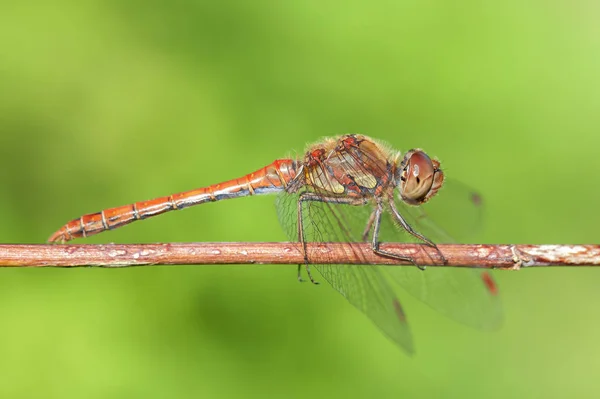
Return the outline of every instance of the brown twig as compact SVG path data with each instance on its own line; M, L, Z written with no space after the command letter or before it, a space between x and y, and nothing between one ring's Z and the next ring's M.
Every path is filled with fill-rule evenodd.
M8 244L0 245L0 267L75 267L79 266L118 267L157 265L270 264L300 264L305 263L298 243L266 243L248 242L220 243L205 242L201 243L129 244L73 245L48 245ZM413 258L418 265L518 270L524 267L555 266L600 266L600 245L500 245L478 244L438 244L438 249L418 244L398 244L386 243L381 245L382 249ZM307 247L311 263L389 265L405 265L408 263L376 255L368 243L310 243Z

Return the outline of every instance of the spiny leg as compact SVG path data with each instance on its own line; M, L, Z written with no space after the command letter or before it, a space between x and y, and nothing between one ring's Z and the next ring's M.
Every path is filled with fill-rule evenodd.
M304 280L302 278L301 273L301 269L302 265L300 264L298 264L297 273L297 278L299 282L304 282Z
M395 218L400 224L408 233L421 240L427 245L432 247L437 248L436 244L421 234L415 231L405 220L402 216L397 209L393 200L389 201L390 208Z
M318 285L319 283L318 281L314 280L310 271L309 265L307 262L305 265L307 273L308 276L310 281L314 284ZM298 281L302 283L302 282L306 281L302 278L301 274L302 266L300 263L298 266L297 273L297 275Z
M314 284L320 284L314 280L310 271L306 242L304 235L304 231L303 210L302 203L307 200L305 195L309 193L305 193L301 194L298 200L298 238L301 243L303 252L304 262L305 268L310 281ZM301 265L298 265L298 277L299 281L303 281L301 277Z
M368 220L362 235L362 241L367 242L368 240L368 236L371 229L376 216L376 210L373 210Z
M309 271L308 263L308 259L306 243L304 236L303 218L302 205L302 195L298 198L297 207L297 219L298 239L302 246L302 250L303 254L304 262L307 272ZM301 275L301 264L298 264L298 273L297 275L299 282L304 282ZM311 277L309 272L308 274L311 282L315 283Z
M298 221L297 225L298 229L298 237L300 244L301 242L304 258L304 262L308 277L313 284L320 284L313 279L310 269L307 250L306 241L304 234L304 224L302 203L312 201L317 202L354 205L364 205L368 203L368 198L329 197L321 196L311 192L306 192L299 196L297 208L298 216ZM303 281L300 274L301 265L298 265L298 275L299 281Z
M435 243L429 239L413 229L405 220L397 209L393 200L394 199L389 199L389 205L393 215L400 224L408 233L421 240L427 245L435 249L438 253L442 259L444 264L446 264L447 260L441 252ZM419 266L420 270L425 270L425 266Z
M419 269L424 270L424 266L421 266L416 263L414 259L408 256L401 255L388 251L382 250L378 247L380 243L378 237L379 235L381 219L383 211L383 204L380 202L378 202L374 212L373 220L374 224L373 235L371 244L372 244L372 251L379 255L396 259L409 262L418 267Z

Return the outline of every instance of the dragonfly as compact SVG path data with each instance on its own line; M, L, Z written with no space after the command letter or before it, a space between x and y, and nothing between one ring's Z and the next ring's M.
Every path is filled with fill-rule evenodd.
M382 249L382 242L416 242L436 249L436 243L453 243L455 234L464 235L479 218L481 198L466 186L451 185L441 168L439 161L430 157L421 149L412 149L403 155L382 142L360 134L349 134L325 139L308 146L303 157L279 159L245 176L205 187L84 215L65 224L48 239L52 243L64 243L73 239L89 236L170 211L205 203L247 196L277 193L276 204L278 218L289 239L298 243L305 265L298 265L298 279L302 281L302 266L310 281L318 283L311 273L311 268L318 270L321 276L353 305L368 316L386 336L410 354L414 353L414 344L406 313L399 299L403 289L439 312L461 323L484 330L497 329L502 322L502 311L497 286L489 272L476 269L417 266L410 257ZM369 242L371 251L379 256L395 258L407 262L406 266L338 265L323 262L327 254L312 252L306 244L311 242L344 242L356 254L363 250L356 243ZM437 208L427 207L437 201L439 219L455 218L443 227L434 221Z

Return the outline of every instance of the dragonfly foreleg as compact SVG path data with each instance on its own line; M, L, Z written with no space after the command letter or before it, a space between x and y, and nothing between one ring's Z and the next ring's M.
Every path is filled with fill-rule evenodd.
M443 263L446 264L447 260L438 248L436 244L432 241L418 232L413 229L405 220L397 209L392 198L389 202L390 209L394 217L399 223L408 233L421 240L427 245L435 249L438 253L442 259ZM418 267L423 270L426 268L423 266Z
M381 219L383 211L383 204L379 201L373 213L372 222L374 224L372 240L372 251L379 255L392 258L404 261L409 262L416 266L421 270L425 270L425 266L418 265L412 257L401 255L388 251L383 250L379 248L380 241L379 240L379 235Z
M390 209L394 217L399 223L403 229L405 229L408 233L421 240L427 245L437 249L436 244L429 239L413 229L405 220L402 216L397 209L393 200L390 200L389 203Z

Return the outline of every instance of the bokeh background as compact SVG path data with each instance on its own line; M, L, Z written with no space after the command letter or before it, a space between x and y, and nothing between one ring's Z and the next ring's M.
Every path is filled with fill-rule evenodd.
M600 92L600 10L594 1L477 2L411 1L256 1L107 1L1 2L0 12L0 243L41 243L64 222L85 213L207 185L250 172L279 157L302 152L305 145L324 136L353 132L380 138L403 150L420 146L441 159L448 174L479 189L486 201L484 231L478 241L494 243L598 243ZM328 285L297 284L294 267L270 266L209 267L163 267L116 270L4 269L0 273L0 396L6 398L315 397L598 397L600 357L600 271L591 269L545 269L494 273L501 285L505 314L504 328L490 334L458 325L410 298L403 298L415 337L417 354L409 358ZM141 222L79 242L242 241L285 241L271 198L267 196L204 205Z

